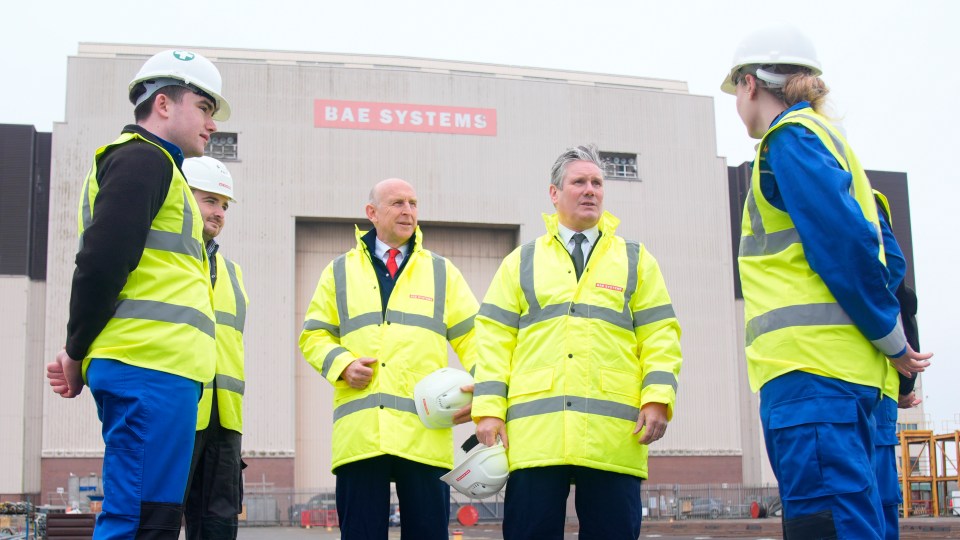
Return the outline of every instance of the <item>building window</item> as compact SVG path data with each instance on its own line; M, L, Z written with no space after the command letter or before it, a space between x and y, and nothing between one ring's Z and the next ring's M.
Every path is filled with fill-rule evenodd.
M204 150L204 155L221 160L232 161L238 160L238 133L215 132L211 137Z
M600 152L600 157L604 167L604 178L611 179L639 180L638 168L637 164L638 160L638 154L605 152Z
M897 433L907 430L917 430L919 426L917 423L901 423L897 422Z

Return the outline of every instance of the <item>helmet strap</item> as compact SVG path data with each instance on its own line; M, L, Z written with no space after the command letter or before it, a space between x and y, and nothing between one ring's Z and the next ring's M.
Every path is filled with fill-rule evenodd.
M765 82L767 87L776 88L780 88L784 86L789 76L785 74L780 74L769 71L762 68L757 68L756 73L757 78Z

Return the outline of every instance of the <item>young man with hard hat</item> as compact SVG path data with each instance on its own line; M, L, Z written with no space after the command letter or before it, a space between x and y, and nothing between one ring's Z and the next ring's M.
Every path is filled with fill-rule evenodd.
M185 160L182 170L198 204L203 222L203 237L210 267L216 323L216 374L214 380L205 385L198 407L196 439L185 501L186 539L191 540L235 540L238 530L238 515L242 510L242 470L244 465L241 459L242 421L242 400L245 386L243 333L248 302L240 266L223 256L215 239L222 231L228 206L235 202L234 181L224 164L213 158L204 156Z
M430 429L420 418L413 398L418 381L448 364L448 341L467 370L474 366L473 320L479 305L459 270L448 260L423 248L423 235L417 226L417 197L412 185L396 177L379 182L372 190L365 211L374 228L365 234L356 231L357 246L328 265L323 271L307 312L299 344L305 358L334 388L333 470L336 475L336 500L343 540L387 539L391 478L394 482L403 514L402 539L443 540L448 539L449 486L439 479L453 467L452 431L448 428ZM434 391L449 392L449 383L441 372L428 380ZM462 423L470 420L469 403L458 411L451 422ZM472 385L463 385L460 390L471 392Z
M770 463L777 478L784 508L784 538L896 538L897 531L886 529L876 463L878 407L890 377L889 363L909 378L928 367L930 355L917 353L908 345L899 316L901 307L889 286L891 275L878 212L869 180L841 132L821 113L829 89L820 78L821 69L813 44L794 27L778 27L756 31L742 42L720 89L736 96L737 110L751 137L760 139L743 216L739 260L746 319L746 352L751 389L760 393L760 414Z
M511 473L505 489L504 539L563 539L569 485L576 483L576 504L581 540L637 539L641 525L640 483L647 475L648 445L662 438L672 417L681 362L680 329L658 263L643 245L615 235L619 220L603 210L604 180L599 156L594 146L578 146L564 151L552 166L549 193L557 213L543 216L548 233L520 247L505 258L493 280L476 319L478 360L472 412L480 442L492 447L499 436L506 448Z
M105 496L94 534L96 538L178 538L183 502L195 433L197 405L202 385L213 379L215 368L215 328L208 260L205 254L201 213L180 168L184 157L202 156L205 145L217 128L215 120L227 120L231 110L221 94L222 82L218 69L207 59L189 51L167 50L148 59L128 87L136 124L126 126L117 140L98 149L82 189L78 216L80 241L72 284L66 346L46 368L54 392L71 399L89 384L103 425L104 451L103 478Z

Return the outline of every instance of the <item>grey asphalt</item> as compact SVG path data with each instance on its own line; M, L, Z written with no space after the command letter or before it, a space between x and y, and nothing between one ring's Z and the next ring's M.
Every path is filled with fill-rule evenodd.
M327 532L324 528L315 528L309 529L286 527L242 527L239 531L238 540L340 540L339 530L335 528ZM500 529L488 529L463 528L462 540L490 540L503 538ZM668 538L674 540L706 540L714 537L706 535L695 535L683 534L679 535L651 534L641 534L640 539L657 538ZM400 529L390 529L388 540L400 540ZM579 534L575 532L567 532L563 540L577 540ZM753 540L774 540L768 537L756 536L754 537L744 537ZM454 540L455 536L451 534L450 539Z

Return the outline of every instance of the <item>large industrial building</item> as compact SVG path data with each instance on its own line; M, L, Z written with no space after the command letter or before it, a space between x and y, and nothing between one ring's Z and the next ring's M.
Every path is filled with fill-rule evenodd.
M192 49L217 63L233 113L208 146L208 154L224 160L236 181L238 203L229 207L220 252L242 265L250 302L246 325L246 371L244 451L246 483L301 492L332 489L330 446L333 407L332 388L302 358L296 341L321 269L336 256L356 245L353 227L368 228L363 209L373 183L388 177L402 177L416 186L425 247L453 260L481 300L500 261L515 247L544 233L541 214L553 212L548 196L549 166L567 146L595 142L606 162L605 208L622 220L617 234L643 242L659 261L682 327L683 362L676 413L665 438L651 447L651 483L773 483L765 464L755 398L746 382L742 335L743 317L736 284L735 257L744 167L728 169L725 159L717 156L713 98L689 94L684 82L540 69L394 57L204 48ZM71 474L99 473L103 451L96 409L89 392L67 401L47 390L42 367L63 346L77 234L77 200L95 148L113 140L134 117L126 86L146 58L168 47L84 43L69 60L65 119L54 126L52 136L21 130L15 140L32 136L31 151L50 164L49 186L23 188L35 209L26 217L41 222L29 235L48 234L43 258L0 271L5 374L0 404L6 443L0 449L0 496L34 495L45 504ZM906 197L905 174L890 183ZM472 428L459 426L456 440L464 440Z

